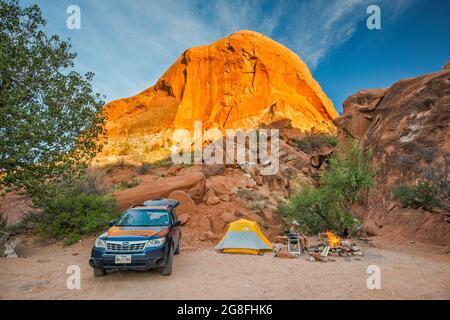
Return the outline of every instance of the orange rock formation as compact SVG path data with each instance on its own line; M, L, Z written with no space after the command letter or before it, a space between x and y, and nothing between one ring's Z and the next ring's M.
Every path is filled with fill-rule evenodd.
M318 130L334 130L332 120L338 116L331 102L314 79L305 63L289 49L259 33L251 31L238 31L210 45L192 48L185 51L179 58L154 85L135 96L114 101L105 106L108 117L107 127L109 138L114 141L153 134L173 128L181 128L192 129L195 120L203 120L203 128L250 128L282 118L292 119L292 126L308 131L314 128Z

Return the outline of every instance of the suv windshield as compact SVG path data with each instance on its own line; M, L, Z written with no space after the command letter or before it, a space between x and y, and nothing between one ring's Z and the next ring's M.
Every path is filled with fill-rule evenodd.
M169 212L165 210L145 209L131 209L122 214L117 223L116 226L169 226Z

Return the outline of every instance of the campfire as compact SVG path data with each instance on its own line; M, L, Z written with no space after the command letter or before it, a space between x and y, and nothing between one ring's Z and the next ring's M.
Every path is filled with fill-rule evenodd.
M318 244L314 246L310 246L308 252L311 257L310 258L311 261L325 261L324 259L329 256L328 261L334 261L331 257L346 257L346 259L351 256L361 256L363 255L359 248L353 243L349 240L343 240L337 235L331 231L328 231L323 234L321 239Z
M335 248L340 246L341 244L340 238L332 232L331 231L327 231L326 234L326 236L328 240L328 244L331 248Z

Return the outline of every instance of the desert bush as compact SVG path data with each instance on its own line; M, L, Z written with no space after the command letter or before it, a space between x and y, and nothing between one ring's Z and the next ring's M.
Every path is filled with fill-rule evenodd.
M296 144L298 148L308 153L310 153L315 150L319 149L324 146L336 147L337 143L337 137L329 134L321 133L308 133L304 138L298 139L294 139L294 143Z
M150 163L146 162L142 162L141 166L138 168L138 172L142 175L144 175L148 173L152 168L152 165Z
M235 190L235 194L239 197L248 200L255 201L259 201L267 199L267 196L261 193L254 191L253 190L240 187Z
M301 227L305 232L310 234L329 230L333 230L343 235L351 235L361 228L360 222L351 215L350 210L351 205L362 198L362 193L374 185L374 174L370 166L371 154L362 152L356 142L352 142L342 158L334 157L330 160L330 166L321 177L320 185L317 189L310 186L303 187L299 192L295 193L288 199L287 203L281 203L278 210L284 215L299 222Z
M447 168L445 164L440 165L442 166L434 167L429 166L420 169L421 174L423 178L433 184L436 188L438 192L437 196L438 198L438 206L446 210L450 210L450 182L449 177L447 172Z
M132 180L122 181L114 186L113 188L113 192L121 191L127 189L132 188L138 185L142 182L141 180L137 178L133 178Z
M250 201L247 206L248 208L258 214L261 214L266 207L267 209L267 201L265 200L258 200L254 201Z
M393 195L395 200L399 201L400 205L405 208L411 208L416 209L421 208L425 210L431 211L434 206L436 206L438 202L437 197L437 190L435 186L427 182L421 182L416 186L410 186L402 185L396 186L393 190Z
M52 238L61 239L66 238L65 243L70 244L76 242L81 235L91 234L105 227L110 220L116 215L116 204L115 200L112 196L96 195L92 195L81 193L75 189L71 189L48 200L42 208L43 212L35 216L36 221L36 230L39 235L44 238Z

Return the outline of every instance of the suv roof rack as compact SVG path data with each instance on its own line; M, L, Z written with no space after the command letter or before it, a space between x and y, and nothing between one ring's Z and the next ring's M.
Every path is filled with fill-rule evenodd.
M179 201L173 199L165 198L159 198L161 199L157 199L149 200L145 201L143 205L146 206L165 206L173 208L173 209L177 207L180 203Z

